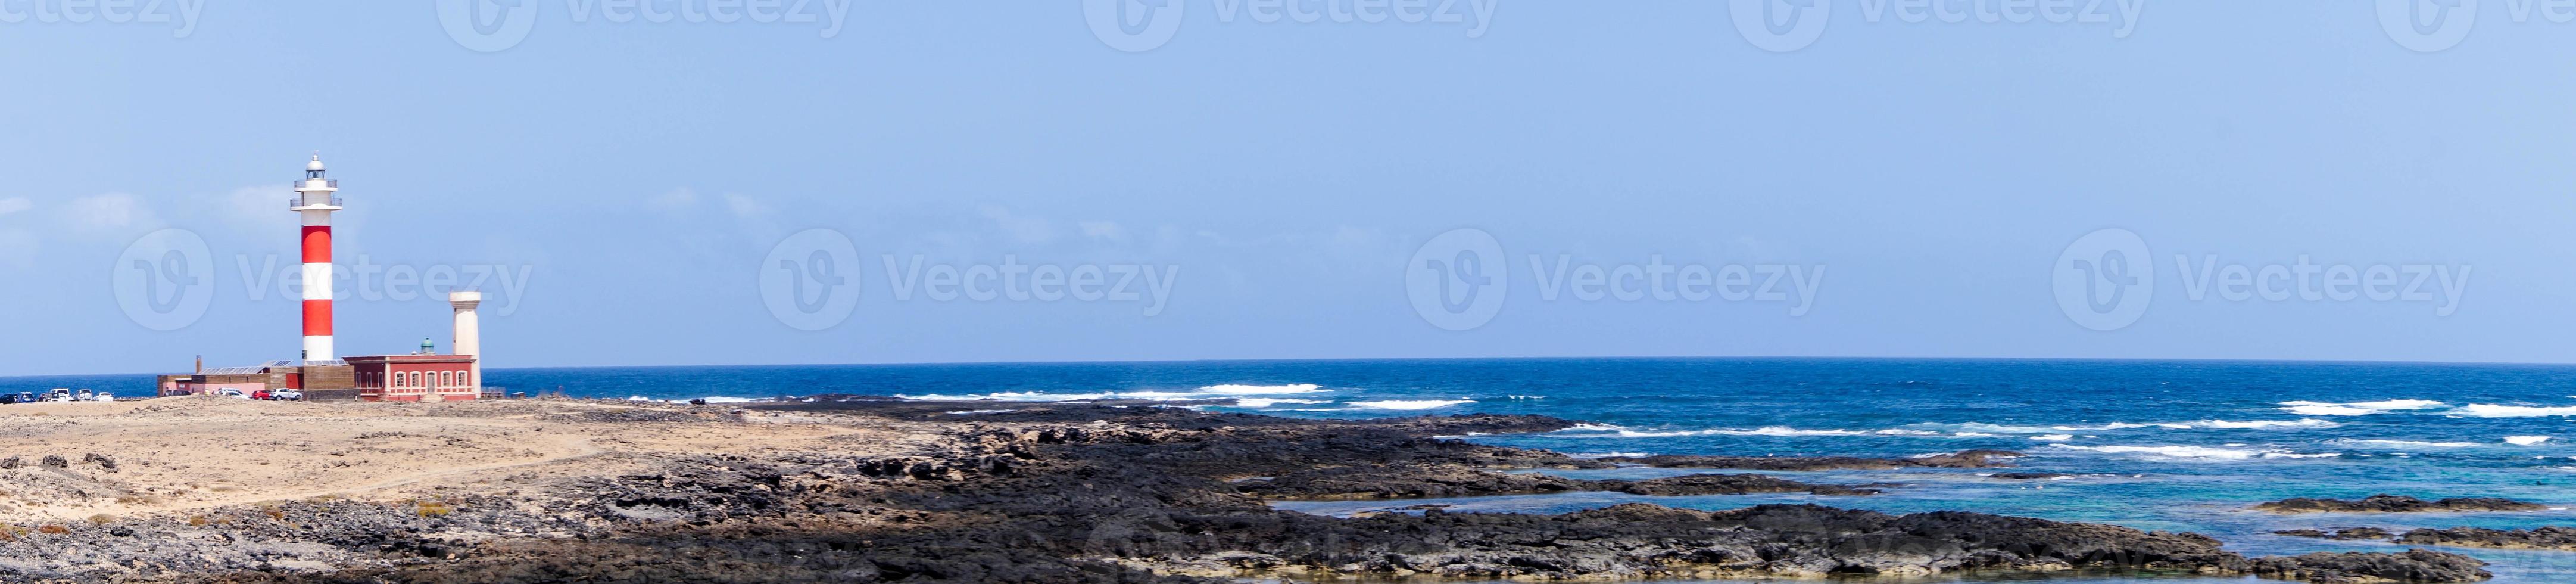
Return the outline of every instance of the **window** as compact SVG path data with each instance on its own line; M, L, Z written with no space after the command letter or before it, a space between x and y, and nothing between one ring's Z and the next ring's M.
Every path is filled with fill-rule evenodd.
M453 386L453 376L451 372L439 372L439 385L442 387L448 387Z

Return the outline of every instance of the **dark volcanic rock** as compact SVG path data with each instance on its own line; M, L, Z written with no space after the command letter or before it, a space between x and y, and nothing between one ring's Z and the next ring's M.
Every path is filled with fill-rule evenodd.
M2323 584L2359 584L2390 581L2403 582L2470 582L2490 579L2494 575L2482 569L2485 562L2463 555L2422 550L2411 550L2401 553L2337 553L2323 552L2291 557L2271 557L2255 559L2249 572L2263 577L2305 581Z
M2312 529L2282 530L2273 532L2280 535L2349 541L2362 540L2386 540L2392 537L2391 533L2384 529L2371 527L2359 527L2355 528L2345 528L2331 532Z
M2381 494L2358 500L2295 498L2260 504L2254 509L2278 513L2325 513L2329 512L2354 513L2463 512L2498 511L2524 511L2546 509L2542 504L2507 499L2482 497L2441 499L2436 501L2427 501L2412 497Z
M1289 474L1274 478L1242 481L1234 484L1239 491L1269 498L1320 500L1327 499L1423 498L1602 490L1591 487L1590 482L1540 474L1508 474L1457 466L1421 467L1397 466L1370 466L1329 468Z
M2576 551L2576 529L2552 526L2533 529L2502 530L2468 527L2445 529L2416 529L2397 537L2395 542L2410 544L2475 547L2509 549L2528 549Z
M1802 471L1848 469L1873 470L1888 470L1904 468L1987 468L2012 466L1993 460L2027 456L2017 452L1997 450L1970 450L1957 453L1906 459L1844 457L1759 457L1668 455L1640 457L1608 457L1597 460L1618 463L1633 463L1662 468L1691 468Z
M2368 576L2463 582L2478 576L2475 560L2430 552L2247 559L2205 536L1959 512L1899 516L1810 505L1769 505L1715 512L1631 504L1558 515L1454 513L1439 507L1351 519L1273 510L1257 496L1432 496L1603 489L1651 495L1780 492L1865 495L1867 489L1806 483L1759 475L1699 475L1631 481L1492 472L1499 468L1601 468L1607 463L1438 438L1471 432L1544 431L1569 425L1561 419L1512 416L1447 416L1368 421L1308 421L1163 408L1013 403L1014 412L950 417L957 403L835 401L748 405L738 418L798 411L812 422L860 426L858 441L900 436L900 447L847 448L830 438L740 454L616 453L600 471L509 484L508 494L411 503L308 502L228 511L201 525L176 518L92 526L0 544L0 555L70 565L35 577L112 582L135 572L76 572L126 565L160 579L213 582L1100 582L1218 582L1241 578L1294 580L1759 578L1945 574L1982 570L2150 569L2218 576L2261 574L2334 583ZM1920 459L1742 459L1793 468L1979 468L2011 452L1973 451ZM686 406L646 407L595 421L638 425L742 423L701 418ZM170 558L61 550L156 550L192 541L223 548L225 557L173 546ZM27 579L7 567L32 564L0 560L0 581Z
M1752 474L1696 474L1692 475L1634 481L1598 481L1603 487L1618 486L1603 489L1642 495L1667 496L1719 495L1804 492L1820 495L1877 495L1880 490L1837 485L1817 485L1769 476Z
M1445 497L1548 493L1574 491L1615 491L1643 495L1667 496L1805 492L1822 495L1870 495L1880 491L1837 485L1817 485L1762 475L1706 474L1643 480L1582 480L1542 474L1512 474L1455 466L1418 467L1384 466L1340 467L1293 473L1273 478L1246 480L1233 483L1239 491L1269 498L1318 500Z

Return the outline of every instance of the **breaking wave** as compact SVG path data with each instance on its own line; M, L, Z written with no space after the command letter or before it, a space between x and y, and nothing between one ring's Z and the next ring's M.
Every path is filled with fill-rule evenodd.
M2340 403L2305 401L2280 402L2281 410L2303 415L2340 416L2352 416L2367 415L2398 411L2435 409L2449 407L2442 401L2401 399L2368 402Z
M2485 444L2469 442L2435 442L2400 440L2374 439L2336 439L2328 442L2335 444L2344 445L2413 448L2465 448L2482 446Z
M2329 458L2342 456L2334 453L2303 454L2273 449L2262 449L2226 448L2199 446L2082 446L2063 444L2049 444L2049 448L2117 454L2139 454L2167 458L2201 460L2246 460L2268 458Z
M2460 415L2489 418L2513 417L2572 416L2576 416L2576 406L2554 407L2512 406L2489 404L2472 404L2457 410Z
M1053 393L1041 391L1017 391L980 394L945 394L895 395L900 399L924 401L992 401L1025 402L1057 402L1117 400L1182 401L1235 398L1242 396L1310 394L1329 391L1316 384L1265 385L1221 384L1186 390L1161 391L1154 390ZM1330 402L1280 399L1270 399L1268 403L1326 403ZM1269 407L1269 405L1247 405L1259 399L1243 399L1238 402L1243 407Z
M1383 401L1351 402L1348 404L1359 408L1393 410L1422 410L1446 407L1477 402L1473 400L1387 400Z
M1326 391L1316 384L1295 384L1266 386L1237 384L1222 384L1202 387L1195 393L1204 394L1231 395L1273 395L1314 393Z
M1255 408L1268 408L1280 404L1291 404L1306 405L1332 403L1324 400L1315 400L1280 398L1236 398L1236 407Z

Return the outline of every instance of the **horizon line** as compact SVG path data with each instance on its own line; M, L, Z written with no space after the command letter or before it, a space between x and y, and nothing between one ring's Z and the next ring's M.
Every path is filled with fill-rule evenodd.
M1960 361L2009 361L2213 363L2347 364L2358 365L2551 366L2576 366L2576 362L2544 361L2515 361L2350 359L2134 357L1937 356L1793 355L1539 355L1535 356L1489 356L1236 358L1176 359L1100 359L798 363L707 363L642 365L628 364L489 367L493 370L750 367L836 367L976 365L1170 364L1203 363L1357 362L1374 361L1577 360L1799 360ZM14 374L0 375L0 379L62 377L87 377L174 374L155 372Z

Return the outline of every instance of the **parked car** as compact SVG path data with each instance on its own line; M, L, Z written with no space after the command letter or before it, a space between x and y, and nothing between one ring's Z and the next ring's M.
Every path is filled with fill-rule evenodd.
M252 393L249 397L254 400L270 400L274 399L270 390L262 389Z
M10 393L12 394L0 394L0 404L12 404L21 403L19 399L19 394ZM26 401L33 401L31 398Z
M212 391L208 395L241 399L252 399L238 389L228 388L220 388Z
M88 401L103 402L112 402L116 400L111 392L100 391L89 394Z
M15 403L34 403L40 400L33 392L19 392L13 396Z
M299 390L289 389L280 389L270 393L270 399L282 401L303 401L303 396Z
M42 401L49 402L67 402L74 401L70 388L57 388L47 392Z

